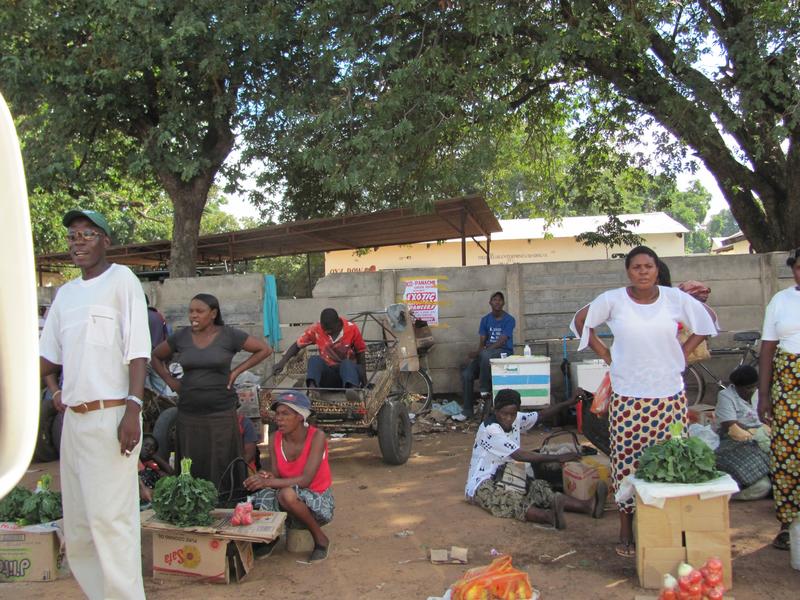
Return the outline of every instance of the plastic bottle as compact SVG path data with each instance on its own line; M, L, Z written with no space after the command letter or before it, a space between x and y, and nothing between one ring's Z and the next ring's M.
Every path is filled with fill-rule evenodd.
M175 466L175 452L170 452L168 463L170 467L174 470Z
M529 357L533 354L532 353L530 346L526 343L524 347L523 354L525 357Z
M797 516L789 528L790 536L790 562L793 569L800 571L800 516Z

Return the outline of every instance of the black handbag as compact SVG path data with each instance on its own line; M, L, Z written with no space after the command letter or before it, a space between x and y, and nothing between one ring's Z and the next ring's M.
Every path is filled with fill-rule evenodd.
M554 491L562 492L564 490L562 464L554 461L535 465L535 477L546 481L550 484ZM573 452L582 455L582 448L579 443L576 435L573 431L562 430L564 431L554 432L545 438L538 452L542 454L548 454L557 455L561 452L555 452L556 448L552 441L559 436L567 435L571 436L571 445L574 446Z
M741 489L747 488L769 474L769 456L761 449L756 441L736 441L729 438L721 439L720 444L716 451L716 468L729 474L739 485Z
M243 458L238 457L231 461L224 471L220 479L218 487L219 492L217 506L219 508L234 508L240 502L244 502L250 493L244 486L244 481L248 475L248 467Z

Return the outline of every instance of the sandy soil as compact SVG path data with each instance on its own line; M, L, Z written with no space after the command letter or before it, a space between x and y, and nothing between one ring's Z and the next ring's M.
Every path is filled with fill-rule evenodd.
M471 567L490 562L492 549L512 554L516 567L526 570L545 600L588 598L632 599L643 592L637 585L634 560L617 557L612 550L617 531L616 513L610 512L600 521L581 515L568 515L568 530L557 532L526 523L497 519L462 500L464 483L475 429L467 432L452 431L415 437L413 456L404 467L388 467L381 462L376 439L356 438L330 441L336 503L336 519L325 529L332 540L331 558L321 564L305 565L296 561L304 556L288 553L282 545L269 558L257 562L243 582L226 586L194 583L156 583L147 575L144 582L148 598L327 598L391 600L424 599L442 594L468 567L452 565L436 566L425 560L429 548L469 547ZM734 569L734 592L737 599L799 597L800 573L789 568L789 553L775 550L769 544L777 529L770 500L731 504ZM49 583L25 584L0 584L0 596L17 599L49 597L70 600L83 597L74 579L70 578ZM57 463L34 464L24 483L31 485L44 469L57 471ZM543 433L524 437L526 447L537 447ZM572 554L552 563L550 558L575 550ZM414 532L404 537L395 534L405 530Z

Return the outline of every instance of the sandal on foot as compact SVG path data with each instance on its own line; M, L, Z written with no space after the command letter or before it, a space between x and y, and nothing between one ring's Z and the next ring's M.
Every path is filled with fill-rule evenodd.
M625 558L632 558L636 556L636 551L634 542L621 542L615 547L615 551L618 556Z
M315 545L314 549L309 557L308 562L320 562L326 559L328 555L330 547L330 543L326 546Z
M558 530L566 529L567 526L564 511L565 497L560 493L555 493L552 500L551 509L553 517L553 526Z
M786 551L790 550L789 531L783 528L775 537L772 542L772 546L777 549Z
M608 493L608 486L604 481L600 481L597 486L594 498L595 504L591 514L592 518L598 519L603 518L605 511L605 504Z

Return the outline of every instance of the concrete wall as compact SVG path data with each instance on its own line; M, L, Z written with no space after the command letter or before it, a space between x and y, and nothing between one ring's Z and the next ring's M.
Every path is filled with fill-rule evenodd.
M280 300L279 307L283 338L279 348L287 348L306 325L316 320L322 307L332 306L344 314L366 309L378 309L401 298L403 278L439 278L439 325L433 329L436 344L427 357L436 393L455 393L460 389L459 369L468 351L476 347L478 320L489 310L488 301L493 291L503 291L507 301L506 309L518 320L515 341L519 354L526 340L553 339L533 345L534 354L550 354L553 358L553 388L559 391L562 379L558 366L562 357L562 343L554 340L565 335L574 312L605 290L627 284L622 260L578 260L572 261L447 268L423 268L357 273L333 273L320 280L314 290L312 300ZM733 330L760 329L766 304L775 292L791 284L791 274L785 266L785 252L764 255L690 256L668 257L665 262L670 267L674 284L691 279L705 282L712 290L710 304L717 310L724 333L711 341L712 348L731 345ZM732 365L729 359L714 359L709 366L722 377L726 377ZM593 358L591 352L575 353L576 342L568 342L568 354L571 361Z
M325 253L325 274L374 271L379 270L430 267L461 266L461 241L450 240L442 243L421 243L382 247L363 253L347 250ZM603 246L589 248L575 241L574 237L564 238L492 240L490 247L491 264L514 264L532 261L536 262L599 259L604 259L618 252L627 252L628 246L607 249ZM680 256L684 255L684 239L681 234L671 233L643 235L644 243L652 248L662 257ZM467 239L467 266L478 266L486 264L485 252L473 241Z

